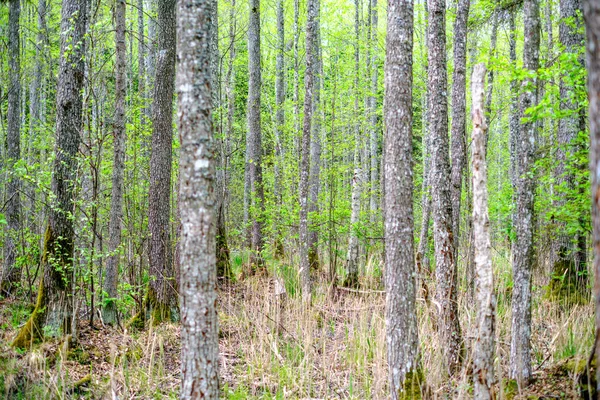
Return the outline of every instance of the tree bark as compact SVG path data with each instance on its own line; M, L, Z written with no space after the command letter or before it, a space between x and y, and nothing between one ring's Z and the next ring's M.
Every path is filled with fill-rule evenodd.
M250 211L249 216L252 220L251 237L251 264L261 269L264 267L262 252L264 243L263 234L263 220L265 204L262 177L261 98L261 71L260 16L260 0L251 0L250 5L248 36L248 56L249 72L248 95L248 111L247 116L248 120L247 145L247 158L246 165L249 181Z
M359 86L360 66L360 49L359 42L360 36L359 13L359 0L355 0L355 41L354 45L355 49L354 86L354 137L355 141L354 158L353 162L354 166L354 171L352 180L351 201L351 215L349 240L346 264L346 278L343 286L352 287L358 286L358 275L359 247L357 231L357 225L359 221L362 178L363 173L361 168L360 151L361 145L359 105L360 90Z
M178 14L178 66L177 83L178 105L178 125L181 144L180 155L180 205L181 219L180 266L181 270L180 291L182 318L182 370L181 399L218 399L220 394L218 378L219 368L218 320L216 306L216 245L215 241L217 216L215 188L216 166L212 111L214 102L213 89L216 84L214 69L216 56L213 46L217 0L180 0Z
M452 207L450 195L450 173L448 141L448 109L446 91L447 85L445 19L445 0L429 0L429 30L428 34L429 68L428 80L429 90L429 112L432 147L432 163L431 186L432 194L437 287L436 299L439 304L439 313L438 328L444 350L446 366L451 375L459 370L461 359L461 330L458 317L457 290L457 272L453 249L452 220Z
M452 98L451 156L452 154L451 180L452 222L452 227L454 243L454 258L457 259L459 243L460 217L463 174L466 161L466 72L467 40L467 28L470 0L459 0L456 19L454 25L454 64Z
M158 4L157 36L158 46L158 53L154 86L152 149L150 164L149 211L148 225L151 234L150 245L150 281L147 306L151 307L154 324L175 317L178 310L177 295L170 229L171 206L170 201L172 186L171 182L172 160L172 144L173 134L172 119L175 72L176 44L176 0L161 0Z
M517 142L519 134L520 125L518 101L518 80L512 79L510 88L511 98L509 118L509 132L510 162L510 167L509 174L513 188L516 187L518 166ZM516 31L515 16L516 10L512 9L509 14L509 26L510 30L509 37L509 44L510 62L513 67L517 67L516 36Z
M319 210L319 206L318 202L320 187L321 145L321 97L322 75L321 39L320 32L320 0L315 0L315 21L313 41L314 64L313 65L313 94L311 115L312 119L311 134L312 134L310 150L309 202L308 209L309 215L316 215ZM319 265L318 246L318 229L313 224L309 223L308 243L310 269L314 270L318 269Z
M494 69L489 67L488 75L488 79L487 96L485 102L485 112L488 120L491 120L492 102L493 98L494 78ZM500 16L498 11L494 10L493 14L490 50L490 58L496 58L497 33L499 24ZM487 156L487 147L488 149L490 131L488 126L488 130L486 130L485 145Z
M387 354L388 358L390 395L392 399L412 398L413 394L420 394L418 356L418 330L416 314L416 286L414 257L413 218L412 123L412 84L413 10L412 0L394 0L388 4L386 56L385 71L385 105L384 114L386 130L385 134L384 165L385 196L384 200L385 242L386 328Z
M494 380L493 364L494 340L495 299L491 253L491 244L489 228L486 154L485 147L485 132L487 128L484 107L484 90L485 64L477 64L474 69L472 81L472 117L473 121L472 142L472 155L473 171L472 175L473 189L473 221L475 256L476 284L477 314L477 333L474 346L473 361L474 398L478 400L487 400L493 398L492 387Z
M284 4L284 0L277 0L277 36L276 75L275 95L276 99L276 115L275 138L275 159L274 163L275 169L274 190L276 213L276 217L274 222L275 248L275 252L277 256L283 256L284 252L279 220L281 215L282 201L282 186L281 182L283 177L282 171L284 167L283 148L283 138L285 122L285 101L286 97L285 80L285 25Z
M72 289L74 234L73 219L77 164L77 156L81 139L80 132L82 125L82 90L84 82L84 73L85 37L87 25L87 0L63 0L61 15L61 51L56 98L56 126L55 157L53 168L51 187L54 197L54 204L49 209L49 221L45 235L42 261L44 273L40 283L36 305L29 319L12 343L14 347L24 348L43 335L60 336L71 332L72 324Z
M310 165L311 123L312 125L314 79L315 69L318 64L316 60L316 48L315 44L316 40L317 26L318 0L309 0L307 6L306 43L306 65L305 76L304 116L302 136L300 182L300 227L299 231L300 235L300 277L302 289L303 301L310 304L311 298L310 264L309 255L308 204Z
M137 4L138 12L138 95L141 101L140 120L141 127L145 126L146 106L146 81L145 83L146 75L145 59L146 49L145 43L144 12L144 0L138 0Z
M600 3L593 0L583 0L583 11L586 28L586 62L588 73L589 110L590 132L590 175L591 181L592 203L593 251L594 252L593 263L594 272L596 277L600 277L600 54L598 50L600 46ZM596 365L600 365L600 344L598 338L600 334L600 279L596 278L594 283L595 313L595 330L596 336L595 349ZM600 369L596 367L596 390L600 393Z
M369 108L370 146L370 216L371 222L375 222L377 218L377 213L379 201L378 191L379 185L379 165L378 161L379 141L379 128L377 112L378 76L378 50L377 43L378 17L377 0L371 0L371 36L370 40L373 47L371 59L371 74L370 93L368 101Z
M21 158L20 142L21 128L21 94L20 71L20 15L21 11L20 0L10 0L9 5L8 50L9 76L10 84L8 93L7 130L6 142L7 148L7 158L6 165L7 171L13 171L15 165ZM21 276L21 270L16 264L18 251L17 246L18 233L21 228L20 180L13 174L9 172L7 182L5 214L7 223L7 232L4 256L4 265L0 281L0 294L11 295L17 289Z
M115 106L113 134L114 159L113 163L111 201L109 228L109 256L107 260L106 273L103 290L109 298L104 298L103 317L104 322L112 325L117 323L117 313L116 300L118 295L117 288L120 254L122 209L123 187L123 179L125 164L125 149L126 131L125 122L126 74L126 45L125 40L126 8L124 0L116 0L114 10L116 54L115 77Z
M515 219L516 240L513 255L513 284L510 377L516 380L520 386L527 385L532 378L531 355L531 274L534 260L533 235L533 212L535 185L533 170L535 159L536 122L528 121L521 124L517 144L517 153L519 157ZM523 58L524 68L531 74L536 74L539 67L540 24L538 0L525 0L524 5L524 41ZM537 78L528 76L522 83L522 93L520 97L520 116L522 120L527 117L526 110L530 107L535 106L537 101Z
M572 152L577 149L573 142L577 137L582 126L585 127L585 116L578 112L578 105L573 93L575 88L569 82L569 71L565 71L559 82L560 102L560 109L565 117L558 120L558 144L556 156L557 164L555 171L555 180L559 199L556 205L557 209L563 209L567 203L568 197L576 188L576 178L574 172L569 166L573 166L573 162L568 159L568 153ZM587 269L585 263L579 260L585 260L586 248L579 248L579 240L573 240L582 237L584 245L586 233L578 232L573 239L567 231L566 221L559 219L554 260L553 274L562 276L553 283L559 286L569 286L569 291L575 289L584 292L587 286ZM559 38L567 53L577 57L584 39L581 29L583 22L579 13L581 9L581 0L560 0L560 12L561 22L559 26ZM580 62L583 66L585 62L581 56Z

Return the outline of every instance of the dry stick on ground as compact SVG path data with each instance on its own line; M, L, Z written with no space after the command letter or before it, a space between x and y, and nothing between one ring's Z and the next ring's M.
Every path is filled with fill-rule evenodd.
M477 315L477 332L474 349L473 359L474 399L487 400L492 398L491 388L494 380L493 365L494 333L495 306L496 302L494 293L488 209L487 173L485 141L487 129L484 110L484 90L485 64L477 64L474 69L472 81L472 108L473 130L472 160L473 166L472 178L473 182L473 222L475 254Z

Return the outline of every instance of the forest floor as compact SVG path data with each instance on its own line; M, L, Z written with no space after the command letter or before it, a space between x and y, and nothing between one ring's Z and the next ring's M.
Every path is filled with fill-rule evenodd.
M367 265L361 291L349 291L316 284L312 306L306 310L296 292L296 282L290 268L278 268L279 280L266 277L250 277L239 282L219 285L221 380L225 399L298 399L318 398L325 399L387 399L387 377L384 305L385 297L381 289L377 271ZM180 379L179 357L180 349L180 330L177 324L163 324L138 333L104 326L97 318L93 330L86 319L80 321L77 345L66 351L60 342L49 340L27 352L17 352L7 345L31 310L23 301L0 301L0 394L10 398L36 399L57 398L136 399L177 398ZM543 286L534 284L532 355L535 380L531 386L521 391L506 380L510 346L510 326L509 265L497 268L498 304L496 366L498 399L564 399L581 398L586 364L593 342L593 308L591 304L566 306L545 299ZM448 379L443 369L439 342L434 327L436 306L419 295L418 304L422 364L427 384L422 393L428 398L470 398L471 387L466 369L454 379ZM466 295L460 294L461 318L466 348L471 344L474 308ZM281 282L286 289L285 294L277 287ZM429 282L429 290L433 292L433 282ZM324 276L314 281L326 282Z

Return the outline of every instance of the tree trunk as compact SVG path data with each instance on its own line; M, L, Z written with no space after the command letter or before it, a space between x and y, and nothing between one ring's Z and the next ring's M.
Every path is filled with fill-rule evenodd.
M115 4L114 11L116 54L115 77L115 107L113 135L114 158L112 176L111 205L109 227L109 256L107 260L106 273L104 284L104 291L108 297L104 299L103 318L104 322L112 325L117 323L117 314L116 299L118 295L117 288L120 254L122 209L123 187L123 179L125 164L125 149L126 131L125 122L126 74L126 45L125 41L126 7L124 1L118 0Z
M488 121L491 121L492 102L493 98L494 73L494 69L490 68L488 72L488 79L487 96L485 102L485 111ZM493 13L491 40L490 49L490 59L495 58L496 56L497 33L500 19L499 12L495 9ZM485 144L486 154L489 142L490 129L486 130Z
M157 46L156 39L157 41L156 26L156 0L144 0L146 3L145 11L149 14L148 23L148 52L146 64L147 66L146 83L146 87L149 93L153 91L153 87L156 76L156 50ZM150 101L146 108L146 113L148 118L151 119L153 114L153 105Z
M301 150L300 135L300 109L299 88L300 84L299 71L300 66L299 51L300 28L299 25L299 0L294 0L294 39L293 43L294 51L294 91L293 95L294 109L294 142L296 146L297 153L300 157Z
M360 145L361 141L360 130L359 102L360 92L359 84L360 68L360 51L359 40L360 36L359 19L359 0L355 0L355 43L354 96L354 137L355 141L354 158L353 162L354 166L354 171L352 180L351 203L351 215L349 240L346 265L346 278L343 286L352 287L358 286L358 273L359 251L358 235L356 230L360 215L360 207L362 176L360 157Z
M82 125L82 90L84 82L84 73L85 37L87 25L87 0L63 0L61 16L61 53L58 77L56 109L56 131L55 154L51 186L54 197L54 206L49 208L49 221L45 235L42 261L44 273L40 283L36 305L31 316L12 343L14 347L24 348L43 335L61 336L70 332L72 327L72 289L74 234L73 219L77 164L77 156L81 139L80 132Z
M457 261L459 242L460 216L463 173L466 161L466 84L467 26L470 0L459 0L457 14L454 26L454 64L452 98L452 119L451 136L452 140L451 147L452 160L451 179L452 225L454 244L454 257Z
M520 123L518 101L518 80L512 79L510 88L511 98L509 118L509 136L510 158L510 167L509 174L512 186L516 187L516 180L518 169L517 139L519 135ZM511 10L509 16L509 26L510 30L509 37L509 42L510 62L511 66L516 67L517 65L516 38L515 10Z
M314 80L315 70L318 65L318 61L316 61L316 42L318 6L318 0L309 0L307 7L306 42L306 59L305 82L304 115L302 137L300 183L300 227L299 231L300 235L300 269L299 273L301 282L303 299L304 303L310 303L311 299L311 292L308 227L308 199L310 167L310 153L311 129L313 108L312 104L313 100Z
M378 76L378 52L377 41L378 19L377 0L371 0L371 36L370 40L373 47L371 61L371 82L370 93L368 101L369 108L370 146L370 216L371 222L375 222L377 218L378 201L379 173L378 153L379 147L379 128L377 112Z
M260 0L251 0L248 33L249 77L248 90L248 129L247 150L248 158L246 166L249 170L250 186L250 201L252 225L251 238L252 264L262 269L264 265L262 254L264 242L262 229L265 204L262 177L261 98L261 72L260 27Z
M311 115L312 121L312 136L310 150L309 202L308 209L309 215L315 215L319 212L318 202L320 187L321 142L321 115L320 111L321 105L322 65L321 47L320 26L320 0L315 0L315 30L313 38L313 50L314 56L313 63L313 94ZM319 266L318 245L318 230L313 224L309 224L308 242L309 260L310 268L315 271Z
M216 23L216 0L180 0L178 14L178 68L177 83L178 105L178 126L181 143L180 156L180 187L181 237L180 248L181 262L180 293L182 317L182 380L180 399L200 398L219 399L219 356L216 281L216 245L215 240L217 215L215 189L215 141L213 137L213 89L216 84L214 67L216 56L213 46Z
M8 93L7 128L6 144L7 148L7 156L6 167L9 172L8 177L6 194L7 198L5 207L6 211L7 231L4 258L4 266L0 280L0 294L11 295L17 289L21 276L21 270L16 264L18 234L21 228L20 180L11 173L15 164L21 159L20 140L21 131L20 100L21 93L20 72L20 0L11 0L9 4L8 51L9 74L10 84Z
M283 150L283 138L285 122L285 101L286 97L285 80L285 29L284 0L277 0L277 35L276 78L275 94L276 100L276 115L275 138L275 159L274 163L275 169L274 190L276 213L274 224L274 234L275 254L279 257L283 256L284 252L280 228L280 223L282 203L282 183L284 163Z
M598 50L600 46L600 3L593 0L583 0L583 11L586 28L586 62L588 73L589 113L591 143L590 148L590 174L591 182L592 204L593 250L594 254L593 263L595 277L600 277L600 54ZM600 334L600 280L596 279L594 284L596 341L595 346L596 366L600 365L600 344L598 338ZM600 393L600 368L596 368L596 390Z
M533 170L535 159L536 122L528 121L521 124L517 144L517 153L519 157L519 164L517 176L517 187L515 221L516 238L513 255L513 280L510 378L516 380L520 386L527 385L532 378L531 357L531 275L534 259L533 236L533 212L535 185ZM524 41L523 58L524 68L532 74L536 74L539 66L540 25L538 0L525 0L524 5ZM520 99L520 119L527 118L526 111L529 107L535 106L537 101L537 78L525 78L522 84L523 90Z
M492 387L494 380L493 366L494 340L495 299L491 253L491 244L489 228L487 178L487 169L485 153L486 121L484 109L484 94L485 64L477 64L474 69L472 81L472 109L473 129L472 133L473 193L473 221L475 256L477 312L477 335L475 339L473 358L473 364L474 398L478 400L488 400L493 398Z
M141 127L143 128L145 124L146 108L146 86L145 81L146 77L145 56L145 52L146 50L145 45L144 12L144 0L138 0L137 4L138 12L138 95L141 101L140 120Z
M452 232L452 207L450 193L450 173L448 141L448 109L446 91L447 85L445 19L445 0L429 0L429 30L428 34L429 68L428 80L429 90L429 112L432 147L432 163L431 184L433 207L434 236L437 288L436 299L439 304L439 314L438 327L448 370L451 375L459 370L461 359L461 330L458 317L457 290L457 272L453 249L454 242Z
M152 317L155 324L173 318L178 311L177 296L170 230L170 221L171 211L170 198L172 187L171 181L173 128L172 124L176 47L176 21L175 12L176 0L161 0L158 5L157 37L158 45L158 54L154 87L152 150L150 162L149 211L148 225L151 234L150 245L150 281L147 304L152 310Z
M420 373L418 363L418 330L416 312L416 285L415 276L413 227L412 114L412 88L413 6L411 0L390 1L388 8L385 78L385 107L384 114L386 130L385 134L384 165L385 196L384 200L385 242L386 328L387 354L388 358L390 394L392 399L412 398L420 393Z
M574 151L576 147L573 142L577 137L581 126L585 126L585 117L578 112L578 105L573 96L574 87L568 81L569 70L564 75L559 84L561 113L566 116L558 120L558 144L556 156L557 164L555 171L555 180L559 199L556 205L557 209L562 209L566 206L568 196L575 190L576 178L572 168L573 162L567 159L567 154ZM553 262L553 276L560 276L559 280L553 278L552 285L559 291L564 293L585 292L587 285L587 269L585 263L578 263L579 259L586 259L579 254L585 252L585 233L579 231L574 239L567 231L566 222L559 217L558 222L558 234ZM559 26L559 33L560 41L564 47L566 52L574 56L578 55L584 39L581 29L582 21L580 16L581 0L560 0L560 12L561 22ZM584 248L579 248L577 238L583 237ZM584 59L579 62L584 66Z

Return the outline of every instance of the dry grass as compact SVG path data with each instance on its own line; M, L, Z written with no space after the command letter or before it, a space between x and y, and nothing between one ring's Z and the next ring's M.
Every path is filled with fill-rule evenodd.
M332 289L323 283L324 277L316 278L313 305L307 309L296 294L295 279L286 265L293 265L293 260L273 268L285 283L287 295L275 295L275 278L253 277L220 287L221 376L225 397L234 399L257 398L387 399L387 376L384 309L384 299L376 272L378 259L373 258L367 263L360 293ZM26 315L20 303L0 303L0 323L3 339L0 357L0 388L10 398L101 398L138 399L177 398L179 382L179 329L177 325L167 324L137 334L99 326L91 330L83 320L77 349L63 352L60 343L48 342L25 354L17 353L6 344ZM544 299L543 280L536 278L534 284L533 327L533 358L536 382L519 396L516 390L505 388L510 347L510 266L504 255L497 255L495 261L497 289L499 294L497 326L498 343L496 354L498 398L525 398L542 395L572 398L578 395L578 381L574 367L587 359L593 343L593 305L569 307ZM429 389L428 395L434 398L471 398L467 359L463 374L453 379L447 378L443 365L438 337L434 329L436 306L420 298L418 304L422 365ZM460 298L461 320L467 350L473 337L474 307L461 288ZM92 381L74 390L75 382L89 374ZM431 294L435 288L431 279L425 278Z

